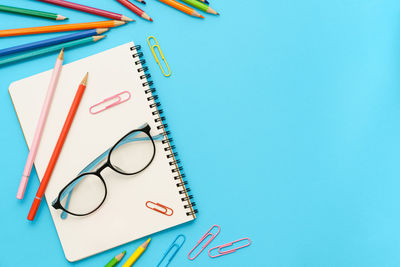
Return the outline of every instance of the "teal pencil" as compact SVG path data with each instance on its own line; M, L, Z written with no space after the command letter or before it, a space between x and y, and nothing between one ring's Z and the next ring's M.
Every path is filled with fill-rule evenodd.
M96 36L88 37L60 44L55 45L40 49L31 51L2 59L0 59L0 66L22 60L49 53L53 52L58 51L63 48L67 48L74 47L80 45L96 42L96 41L100 40L106 36L104 35L98 35Z

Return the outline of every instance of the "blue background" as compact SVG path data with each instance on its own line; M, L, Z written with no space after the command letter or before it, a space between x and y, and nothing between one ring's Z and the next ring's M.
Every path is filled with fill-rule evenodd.
M132 40L142 45L172 132L200 211L197 221L153 235L150 247L135 266L154 266L177 234L185 234L188 239L170 266L400 266L399 164L400 146L400 2L395 0L360 0L246 1L210 0L213 8L220 12L221 16L206 15L204 20L190 17L154 0L142 7L154 20L154 24L143 20L113 0L79 0L84 4L90 4L135 18L137 22L113 29L102 42L66 51L65 62L71 62ZM7 90L10 82L53 68L56 53L0 68L1 159L0 216L0 266L101 266L125 248L130 255L144 240L139 240L73 264L65 260L47 205L42 205L34 223L27 222L26 217L38 185L36 174L31 178L24 200L19 202L15 197L28 151ZM250 237L253 242L251 246L228 256L211 259L204 253L191 263L186 256L195 243L214 223L222 227L221 233L208 248L244 237ZM70 17L69 23L104 20L96 16L28 0L6 0L1 3L52 11ZM173 72L171 78L164 78L151 55L145 39L152 34L157 37ZM1 29L56 24L43 19L0 13ZM60 35L60 34L0 38L0 48Z

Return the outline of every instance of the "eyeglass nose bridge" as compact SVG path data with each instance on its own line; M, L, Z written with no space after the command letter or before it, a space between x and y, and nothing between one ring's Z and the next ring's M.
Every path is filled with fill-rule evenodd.
M107 168L111 168L111 166L109 162L107 161L104 163L98 168L97 169L95 172L97 175L101 177L100 173L105 169Z

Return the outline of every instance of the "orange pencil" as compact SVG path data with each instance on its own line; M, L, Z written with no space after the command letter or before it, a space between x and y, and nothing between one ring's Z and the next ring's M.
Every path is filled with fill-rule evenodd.
M203 18L205 18L193 9L174 0L158 0L161 2L177 9L189 15L198 17Z
M24 28L14 29L0 30L0 37L4 37L22 35L36 34L45 33L57 32L70 31L82 30L98 28L106 28L118 26L125 24L125 22L121 21L111 20L103 21L84 23L71 24L67 24L47 26L38 27Z
M50 160L45 173L41 182L30 210L27 219L33 221L40 204L53 171L65 141L74 118L77 111L84 92L86 88L88 73L87 73L80 84L75 96L64 124Z

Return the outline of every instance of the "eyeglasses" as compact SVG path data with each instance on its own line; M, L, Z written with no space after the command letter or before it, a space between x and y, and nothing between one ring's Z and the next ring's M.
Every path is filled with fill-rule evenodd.
M113 146L99 156L82 170L75 179L74 179L61 190L58 196L52 203L53 208L64 210L60 217L64 219L68 216L66 213L77 216L83 216L88 215L96 211L105 201L107 194L107 188L106 183L101 174L102 171L108 167L119 174L126 175L134 175L140 173L150 165L154 158L156 150L154 140L160 140L164 138L162 134L152 137L150 133L151 128L147 123L139 128L128 133L123 137Z

